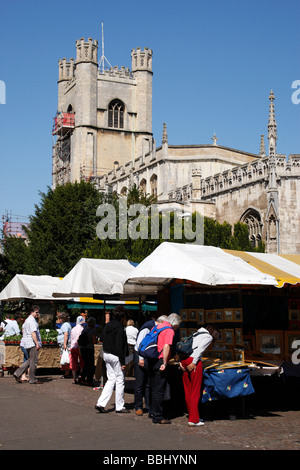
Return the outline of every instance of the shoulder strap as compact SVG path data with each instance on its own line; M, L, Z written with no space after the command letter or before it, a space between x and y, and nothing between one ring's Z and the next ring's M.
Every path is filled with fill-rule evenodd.
M170 329L173 328L169 326L165 326L163 327L158 329L157 327L159 326L157 324L155 327L159 334L161 331L162 331L166 329Z

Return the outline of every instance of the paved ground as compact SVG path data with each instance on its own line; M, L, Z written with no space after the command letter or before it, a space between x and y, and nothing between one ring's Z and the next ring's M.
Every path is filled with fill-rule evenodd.
M147 414L138 418L132 409L130 414L121 415L114 413L113 398L109 406L110 412L106 414L98 414L94 408L100 392L85 386L73 385L71 380L60 379L60 375L50 375L40 372L40 379L43 383L39 385L18 384L11 375L6 374L0 380L1 410L0 450L117 450L121 451L134 450L190 451L209 450L300 450L300 404L298 383L284 386L276 379L269 378L257 385L258 393L247 399L243 410L240 401L228 403L220 402L211 403L202 410L206 425L196 429L187 427L187 418L183 415L174 417L171 425L154 425ZM133 379L127 379L126 386L125 400L129 407L133 406Z

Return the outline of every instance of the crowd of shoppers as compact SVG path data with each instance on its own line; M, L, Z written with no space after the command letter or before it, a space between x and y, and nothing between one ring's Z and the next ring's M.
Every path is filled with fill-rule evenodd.
M124 401L126 363L132 362L133 366L134 386L134 408L136 416L142 416L146 412L155 424L168 424L172 422L164 416L164 408L163 404L168 384L168 369L174 343L174 336L181 323L181 317L174 313L147 321L138 330L132 320L126 321L126 311L121 305L105 316L105 324L100 337L102 345L102 358L106 379L104 386L94 388L102 391L94 408L100 413L107 413L106 408L114 392L115 413L130 413ZM63 312L57 315L57 322L61 325L58 330L57 341L60 348L61 367L64 372L62 378L67 378L72 373L72 383L92 386L95 373L95 353L94 346L97 342L96 333L96 320L92 316L87 319L83 312L76 320L76 325L72 328L67 314ZM191 355L177 357L182 374L182 380L188 417L188 426L200 426L204 424L199 415L199 406L203 373L201 357L208 346L219 338L219 331L214 327L210 325L199 329L197 333L193 338L193 351ZM35 377L38 358L38 352L42 345L38 324L39 314L39 307L34 305L22 328L22 340L20 345L24 354L23 364L14 373L14 378L19 382L27 381L31 384L41 383ZM158 357L149 359L142 357L139 352L139 346L145 337L155 326L159 331L157 342ZM67 362L62 360L65 354L68 358ZM25 375L29 370L29 379Z

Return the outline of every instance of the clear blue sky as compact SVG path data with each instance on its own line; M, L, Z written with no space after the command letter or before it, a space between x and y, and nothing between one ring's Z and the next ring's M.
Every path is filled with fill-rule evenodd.
M292 82L300 79L299 44L300 35L299 28L300 0L294 0L189 0L111 1L12 0L1 3L0 32L0 80L6 84L6 104L0 104L0 217L7 211L20 215L27 216L34 213L34 205L40 203L40 191L45 192L51 184L52 125L57 106L58 59L75 57L75 41L81 37L99 39L99 60L101 55L101 21L104 21L105 55L112 65L131 67L131 48L153 48L153 131L157 146L161 144L163 122L167 124L169 144L210 144L213 133L217 133L218 144L258 154L261 133L267 135L269 92L274 89L278 137L278 152L283 154L300 153L300 106L292 103Z

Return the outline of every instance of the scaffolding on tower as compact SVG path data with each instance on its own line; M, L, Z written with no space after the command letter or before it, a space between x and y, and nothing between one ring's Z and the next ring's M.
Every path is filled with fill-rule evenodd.
M29 220L27 216L16 215L11 212L6 211L4 215L2 215L2 227L0 239L0 252L2 252L5 239L9 237L13 237L22 239L26 241L27 239L27 235L24 228L29 227Z
M58 112L54 119L52 134L55 140L53 144L53 161L52 168L53 186L66 183L66 182L70 181L70 168L71 146L71 136L75 126L75 113L71 112L66 113L64 112Z

